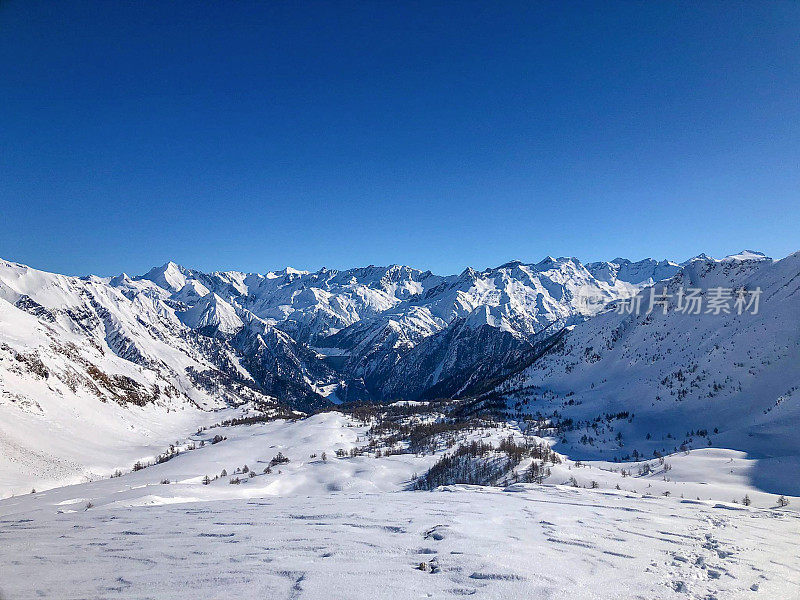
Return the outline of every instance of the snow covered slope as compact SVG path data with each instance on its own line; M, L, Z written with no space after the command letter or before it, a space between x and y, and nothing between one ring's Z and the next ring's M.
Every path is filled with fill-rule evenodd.
M328 497L271 498L138 507L108 507L72 512L68 503L61 514L43 502L3 511L0 556L4 569L0 592L11 598L136 598L183 599L187 597L224 598L397 599L410 597L461 598L646 599L793 599L800 593L800 580L795 569L800 522L795 514L682 503L678 500L590 490L517 486L505 490L456 486L435 492L405 492L390 494L333 494Z
M136 460L159 453L168 442L213 418L210 412L247 403L270 408L276 400L262 392L229 349L217 341L197 335L182 324L171 307L165 304L157 288L121 289L95 277L81 279L40 272L18 264L1 261L0 266L0 489L14 489L21 485L45 487L109 473Z
M56 597L65 598L183 598L194 595L208 597L407 598L410 593L445 599L472 595L483 598L794 598L800 587L796 564L800 521L793 506L778 508L774 497L753 490L739 475L728 475L730 457L738 470L748 463L744 457L712 456L700 452L673 458L672 482L650 475L624 477L602 464L579 465L566 459L543 485L517 483L501 487L450 485L431 492L405 491L415 473L423 473L440 455L407 453L380 456L373 450L350 456L346 450L367 444L368 426L335 411L300 420L214 427L193 434L181 453L167 461L118 477L0 500L0 593L10 598ZM523 433L507 423L494 432L461 430L457 438L484 440ZM749 508L730 501L751 494L753 503ZM572 476L576 484L563 485Z
M753 476L763 488L800 494L800 438L796 427L800 414L800 253L776 262L748 253L719 261L699 258L691 261L666 284L670 304L665 315L660 304L648 315L650 291L642 292L641 314L619 314L613 309L576 326L552 352L499 388L518 415L538 413L557 427L562 443L555 448L577 457L618 459L671 453L682 449L713 446L743 451L760 462ZM739 315L732 302L728 312L712 313L689 314L674 309L681 289L702 288L702 297L708 304L718 288L761 290L758 313L748 310Z

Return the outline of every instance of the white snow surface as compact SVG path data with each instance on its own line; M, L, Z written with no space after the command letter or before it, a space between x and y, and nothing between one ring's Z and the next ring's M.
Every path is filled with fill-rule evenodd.
M623 478L608 469L620 466L595 463L580 467L567 459L544 485L515 484L504 487L447 486L432 492L405 491L411 476L428 468L437 457L412 455L336 457L334 452L364 443L365 427L338 413L326 413L302 420L212 428L190 436L195 447L164 463L118 477L0 500L0 594L4 598L237 598L241 597L347 599L428 597L640 599L770 598L790 600L800 593L797 498L786 508L776 508L775 497L754 491L740 474L747 469L747 457L720 450L705 450L668 458L674 465L669 483L656 476ZM258 474L236 486L228 483L236 468L246 465ZM570 474L582 482L597 481L598 490L562 485ZM495 437L522 434L511 425L501 431L468 434ZM291 460L262 473L279 451ZM201 478L224 470L230 475L204 485ZM731 502L748 492L754 501L750 508ZM214 434L227 438L211 445Z

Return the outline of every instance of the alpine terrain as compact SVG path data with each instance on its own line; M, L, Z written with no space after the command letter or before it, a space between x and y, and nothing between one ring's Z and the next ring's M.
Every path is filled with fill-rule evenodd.
M779 260L748 250L719 260L702 255L685 262L619 259L585 264L573 258L551 258L444 276L403 266L257 273L203 272L169 262L140 276L70 277L0 260L0 495L0 596L5 597L183 598L188 593L210 596L401 598L412 588L427 597L680 598L795 598L799 593L797 542L800 537L800 439L794 426L800 416L800 252Z

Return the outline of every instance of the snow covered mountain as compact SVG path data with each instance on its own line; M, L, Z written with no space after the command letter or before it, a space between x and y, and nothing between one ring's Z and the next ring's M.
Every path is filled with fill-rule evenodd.
M239 358L219 341L199 335L181 323L155 286L114 287L107 280L91 277L82 279L41 272L18 264L0 261L0 484L33 478L44 483L72 481L99 473L109 473L119 466L119 456L108 455L109 445L118 444L126 449L132 462L161 450L176 434L208 420L212 410L248 403L266 408L276 406L275 398L264 392L240 365Z
M277 324L299 342L308 343L321 335L329 335L349 325L381 313L437 285L443 278L411 268L396 265L389 267L369 267L339 271L324 269L314 273L287 268L282 271L259 274L235 272L216 272L208 274L185 268L170 262L135 279L155 283L173 301L192 304L212 292L272 324Z
M600 262L590 263L586 265L587 270L597 279L611 283L618 280L634 284L654 283L673 276L680 270L681 265L668 260L658 261L651 259L646 259L636 262L621 258L617 258L609 262Z
M288 335L291 341L314 350L304 353L295 347L289 354L305 354L302 365L317 375L303 379L313 390L334 400L412 398L459 392L476 370L483 371L486 363L505 366L529 354L539 338L594 314L607 302L631 295L660 275L674 275L673 263L644 261L635 268L613 263L614 275L599 279L575 259L549 257L534 265L516 261L479 272L468 268L460 275L443 277L404 266L358 268L342 271L323 269L314 273L290 269L262 274L231 272L204 273L168 263L132 280L123 275L110 281L110 285L139 290L144 286L174 309L180 321L196 332L245 344L235 349L245 358L252 349L236 332L253 329L244 324L259 321ZM266 386L273 393L281 388Z
M441 276L399 265L312 273L290 269L262 274L231 272L202 273L170 262L139 277L71 277L47 273L11 262L0 261L0 438L5 475L12 479L45 465L53 480L112 470L119 462L103 456L105 439L129 439L132 460L149 456L173 437L174 431L206 422L210 412L240 406L277 407L279 403L307 411L342 401L373 401L461 396L481 393L533 363L530 383L565 391L584 384L582 369L560 373L556 355L539 358L570 327L569 340L602 335L594 329L618 317L602 311L607 303L628 299L662 277L672 277L672 285L701 273L727 273L728 280L705 275L706 281L726 281L753 272L753 277L793 258L776 263L756 253L748 252L718 261L700 256L681 265L671 262L617 260L584 266L574 258L547 258L533 265L515 261L483 271L467 269L459 275ZM722 331L752 339L756 354L775 345L747 327L793 327L791 307L767 320L732 320ZM710 332L679 342L668 336L655 342L675 357L679 345L707 349ZM640 392L615 397L614 405L625 406L641 398ZM771 287L787 284L791 273L774 271ZM562 380L545 381L537 374L548 365ZM84 448L87 428L95 428L96 448ZM748 355L739 360L745 370L759 368ZM643 333L642 344L653 344L652 327ZM781 342L783 349L793 347L791 335Z
M347 356L346 367L349 372L364 379L367 388L374 397L385 399L425 397L458 393L474 371L487 362L504 365L514 362L532 348L537 340L565 326L585 319L612 300L634 294L641 286L618 278L612 281L600 281L575 259L548 257L537 264L526 264L516 261L479 272L469 268L460 275L444 278L436 285L372 318L359 321L318 342Z
M688 262L671 279L641 293L639 314L615 302L601 314L574 327L551 352L498 388L520 414L539 415L557 426L562 451L584 458L625 459L665 454L688 448L713 446L740 450L759 460L758 479L763 488L779 487L792 493L800 493L800 480L785 474L800 472L800 441L795 428L800 414L800 252L775 262L757 253L747 252L720 260L699 257ZM679 310L678 303L683 299L685 309L689 289L700 290L701 310ZM668 293L666 312L660 303L648 312L652 292L657 301L664 292ZM748 306L736 307L737 290L741 290ZM726 303L713 304L715 295L730 294ZM758 307L748 305L758 295Z

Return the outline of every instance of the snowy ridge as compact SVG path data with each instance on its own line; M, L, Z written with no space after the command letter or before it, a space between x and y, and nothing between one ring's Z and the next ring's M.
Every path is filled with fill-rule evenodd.
M745 253L722 261L694 259L665 284L655 287L675 296L680 288L700 287L706 296L715 288L762 290L758 313L685 314L675 310L646 312L650 290L642 292L642 314L618 314L613 308L571 329L557 349L499 388L520 414L538 413L585 424L562 433L557 449L576 457L630 460L633 453L646 458L690 448L713 446L744 451L761 462L755 475L762 487L800 494L800 482L792 474L800 467L800 439L793 424L800 418L800 362L796 351L800 343L800 252L777 262ZM630 418L594 421L600 417L622 411L636 414Z
M479 272L469 268L460 275L446 278L417 298L407 300L371 319L354 324L318 342L323 346L340 348L349 352L348 372L364 379L368 389L379 398L413 397L425 392L418 383L424 379L429 389L445 378L466 378L470 369L490 357L502 362L522 352L541 334L554 333L559 328L582 320L592 315L607 302L634 294L641 286L617 279L610 282L598 280L574 258L547 258L536 265L515 261ZM470 358L462 352L459 361L444 358L438 345L434 341L411 352L422 340L465 338L472 336L472 343L464 343L475 354ZM505 333L516 342L515 347L503 346L502 354L486 355L479 340L486 335L485 326L494 330L493 336ZM421 356L429 346L432 352ZM457 362L457 368L449 368Z
M235 308L226 302L215 293L208 293L193 306L184 312L178 313L180 320L188 327L192 329L210 330L215 333L232 334L242 328L244 323L237 314ZM198 289L193 286L193 290Z
M212 419L211 411L253 402L264 407L275 406L275 399L261 390L240 367L239 359L231 350L186 328L155 286L142 286L129 280L119 289L105 280L93 277L81 279L46 273L4 261L0 265L0 488L13 489L22 482L42 487L99 476L161 451L175 436Z
M633 284L650 284L674 276L682 266L669 260L658 261L651 259L646 259L636 262L621 258L617 258L609 262L598 262L587 264L587 269L597 278L610 283L619 280Z

